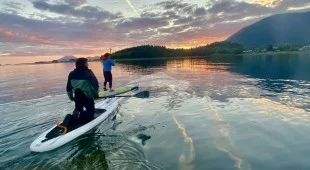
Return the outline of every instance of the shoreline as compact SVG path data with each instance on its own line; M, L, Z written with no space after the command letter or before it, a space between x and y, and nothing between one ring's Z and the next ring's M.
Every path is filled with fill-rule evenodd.
M190 56L172 57L165 57L147 58L112 58L118 61L131 61L150 60L171 59L177 59L196 58L203 58L221 56L248 56L267 55L288 55L293 54L297 55L304 54L310 54L310 53L309 49L308 51L289 51L271 52L252 53L228 54L213 54L206 56ZM73 62L55 62L49 61L51 62L37 63L27 63L9 64L0 64L0 67L7 66L12 66L27 65L31 65L50 64L69 63L75 63ZM91 62L97 62L101 60L91 60L93 61L88 61Z
M272 55L287 54L310 54L310 51L282 51L278 52L268 52L252 53L243 53L239 55L247 55L245 56L250 55L248 56L255 55Z

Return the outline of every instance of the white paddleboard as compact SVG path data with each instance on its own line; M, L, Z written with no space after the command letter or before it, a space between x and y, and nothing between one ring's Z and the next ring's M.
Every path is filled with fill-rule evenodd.
M51 128L42 134L33 141L30 146L30 150L36 152L43 152L52 150L57 148L73 140L89 131L97 126L101 123L109 118L109 119L113 119L116 114L115 111L117 109L119 100L123 99L121 98L115 97L117 98L108 98L101 101L95 104L96 111L95 118L90 122L82 126L78 127L73 130L70 131L63 135L58 135L52 138L47 138L47 134L51 132L54 129L55 132L57 126L56 125ZM119 88L120 89L122 89L121 93L120 91L116 89L113 93L118 95L119 94L123 94L129 92L138 88L138 84L134 84ZM108 97L112 97L111 93L107 93L104 97L106 96Z

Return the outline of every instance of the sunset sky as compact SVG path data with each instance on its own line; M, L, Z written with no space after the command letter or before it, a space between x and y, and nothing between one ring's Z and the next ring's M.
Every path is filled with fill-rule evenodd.
M91 56L106 52L111 47L113 51L128 47L146 44L159 45L175 48L181 47L185 48L203 45L216 41L224 40L234 33L242 28L259 20L267 16L281 13L307 11L310 10L310 0L173 0L175 1L165 0L0 0L0 57L7 57L26 56L30 57L47 56L62 56L66 55L87 56Z

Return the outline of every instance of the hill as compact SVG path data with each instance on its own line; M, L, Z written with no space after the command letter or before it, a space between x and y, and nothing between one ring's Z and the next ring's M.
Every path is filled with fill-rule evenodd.
M292 13L280 14L265 18L260 21L249 26L244 28L238 32L227 39L226 41L237 43L241 44L248 47L260 47L268 45L304 45L310 43L310 12L305 12L301 13Z
M243 49L243 46L239 44L227 42L217 42L209 45L194 48L188 49L170 49L163 46L158 46L146 45L129 48L118 51L112 54L114 56L112 57L121 58L149 58L168 57L172 57L193 56L206 56L214 54L238 54L242 53Z

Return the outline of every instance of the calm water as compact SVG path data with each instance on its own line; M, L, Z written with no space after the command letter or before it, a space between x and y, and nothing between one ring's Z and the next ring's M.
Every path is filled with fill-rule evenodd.
M69 102L65 93L67 75L74 67L73 63L61 64L6 66L0 66L0 169L149 169L212 170L216 169L227 170L239 169L244 170L275 170L310 169L310 113L310 55L285 55L281 56L249 56L215 57L188 59L175 59L119 61L113 72L115 87L128 83L139 82L142 89L148 89L152 96L148 99L140 99L134 98L123 101L119 107L116 122L104 122L98 128L70 143L53 151L42 153L30 153L29 146L34 139L73 109L73 103ZM101 64L93 61L89 66L94 72L102 83ZM106 129L111 124L115 124L112 129Z

